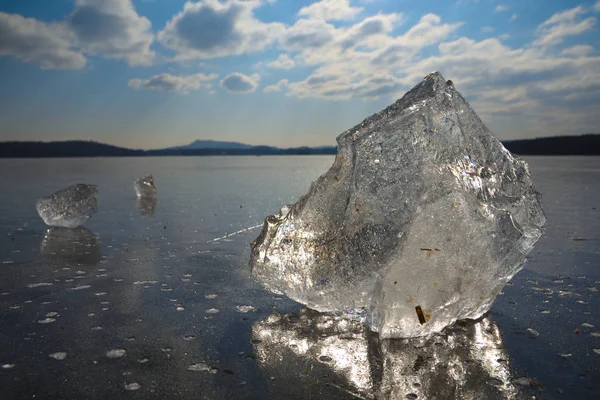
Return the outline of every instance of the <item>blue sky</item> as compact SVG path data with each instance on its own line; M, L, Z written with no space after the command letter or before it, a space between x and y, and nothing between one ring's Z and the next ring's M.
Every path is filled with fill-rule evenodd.
M333 145L337 135L396 100L431 71L438 70L454 83L500 140L556 135L600 132L600 36L598 26L600 1L390 0L51 0L3 0L0 4L0 140L45 140L88 139L134 148L156 148L184 144L197 139L228 140L285 147L308 145Z

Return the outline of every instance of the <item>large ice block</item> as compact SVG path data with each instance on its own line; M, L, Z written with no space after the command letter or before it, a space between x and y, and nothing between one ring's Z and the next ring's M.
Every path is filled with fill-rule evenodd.
M138 197L138 198L145 197L151 197L155 195L157 190L154 181L153 175L147 175L143 177L134 181L134 188Z
M279 214L267 217L263 230L252 246L251 265L253 276L269 290L285 295L316 310L342 313L365 321L384 338L421 336L440 331L458 319L478 318L487 311L502 288L522 267L526 255L540 237L545 219L541 206L541 196L534 190L526 163L506 150L486 127L452 83L436 72L431 74L396 102L338 137L338 154L330 170L320 177L296 204L283 207Z
M49 196L41 198L36 202L36 207L39 214L47 225L60 227L73 228L80 226L88 220L97 210L97 202L96 198L97 190L97 186L88 184L75 184L67 188L60 190Z

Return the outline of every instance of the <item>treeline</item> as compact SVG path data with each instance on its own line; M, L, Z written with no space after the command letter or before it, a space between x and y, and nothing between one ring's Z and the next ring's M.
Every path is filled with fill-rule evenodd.
M105 156L109 157L132 156L143 156L145 151L139 150L133 150L105 144L89 141L71 141L49 142L23 142L16 141L12 142L4 142L0 143L0 157L5 158L30 158L53 157L90 157Z
M214 148L196 149L184 149L135 150L89 141L36 142L15 142L0 142L0 158L37 158L48 157L52 158L65 157L127 157L150 156L193 156L238 155L299 155L336 154L337 147L301 147L284 149L267 146L255 146L245 149L218 149Z
M525 140L504 141L503 144L508 150L516 154L523 155L600 155L600 134L587 134L579 136L563 136L540 138Z
M225 149L211 148L192 149L186 148L176 148L152 150L141 150L129 149L91 141L34 142L24 142L15 141L0 143L0 158L31 158L54 157L127 157L150 156L186 156L251 155L334 155L338 152L335 146L315 147L298 147L285 149L269 146L255 146L247 148L229 148ZM504 146L513 153L520 155L600 155L600 134L588 134L580 136L565 136L507 141L503 142Z
M317 155L330 154L334 155L338 152L336 147L300 147L283 149L269 146L254 146L247 149L212 149L208 148L204 149L173 149L151 150L146 151L144 155L151 156L197 156L220 155Z

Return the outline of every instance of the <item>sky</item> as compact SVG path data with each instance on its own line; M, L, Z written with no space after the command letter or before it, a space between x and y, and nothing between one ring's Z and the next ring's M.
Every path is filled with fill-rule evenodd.
M126 147L146 149L183 145L200 138L287 147L333 145L338 135L396 100L433 70L451 80L499 140L600 132L600 1L434 0L194 0L1 0L0 5L0 140L92 140Z

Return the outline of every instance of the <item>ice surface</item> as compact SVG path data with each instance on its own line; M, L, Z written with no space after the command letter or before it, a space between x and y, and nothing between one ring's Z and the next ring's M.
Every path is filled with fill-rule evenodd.
M88 184L76 184L67 188L60 190L49 196L41 198L36 202L36 207L39 214L47 225L60 227L75 228L86 222L97 210L97 202L96 198L97 190L97 186Z
M487 312L502 287L521 269L526 255L540 237L545 220L539 194L534 190L526 163L507 151L485 126L458 91L438 73L432 73L395 103L338 137L338 154L330 170L313 183L308 193L292 206L284 206L278 215L267 217L262 232L253 244L250 264L255 278L272 292L283 294L316 310L343 313L364 321L383 338L421 336L440 331L458 319L477 318Z
M155 195L157 190L154 181L153 175L148 175L139 179L134 182L134 188L138 197L142 198L145 197L151 197Z

